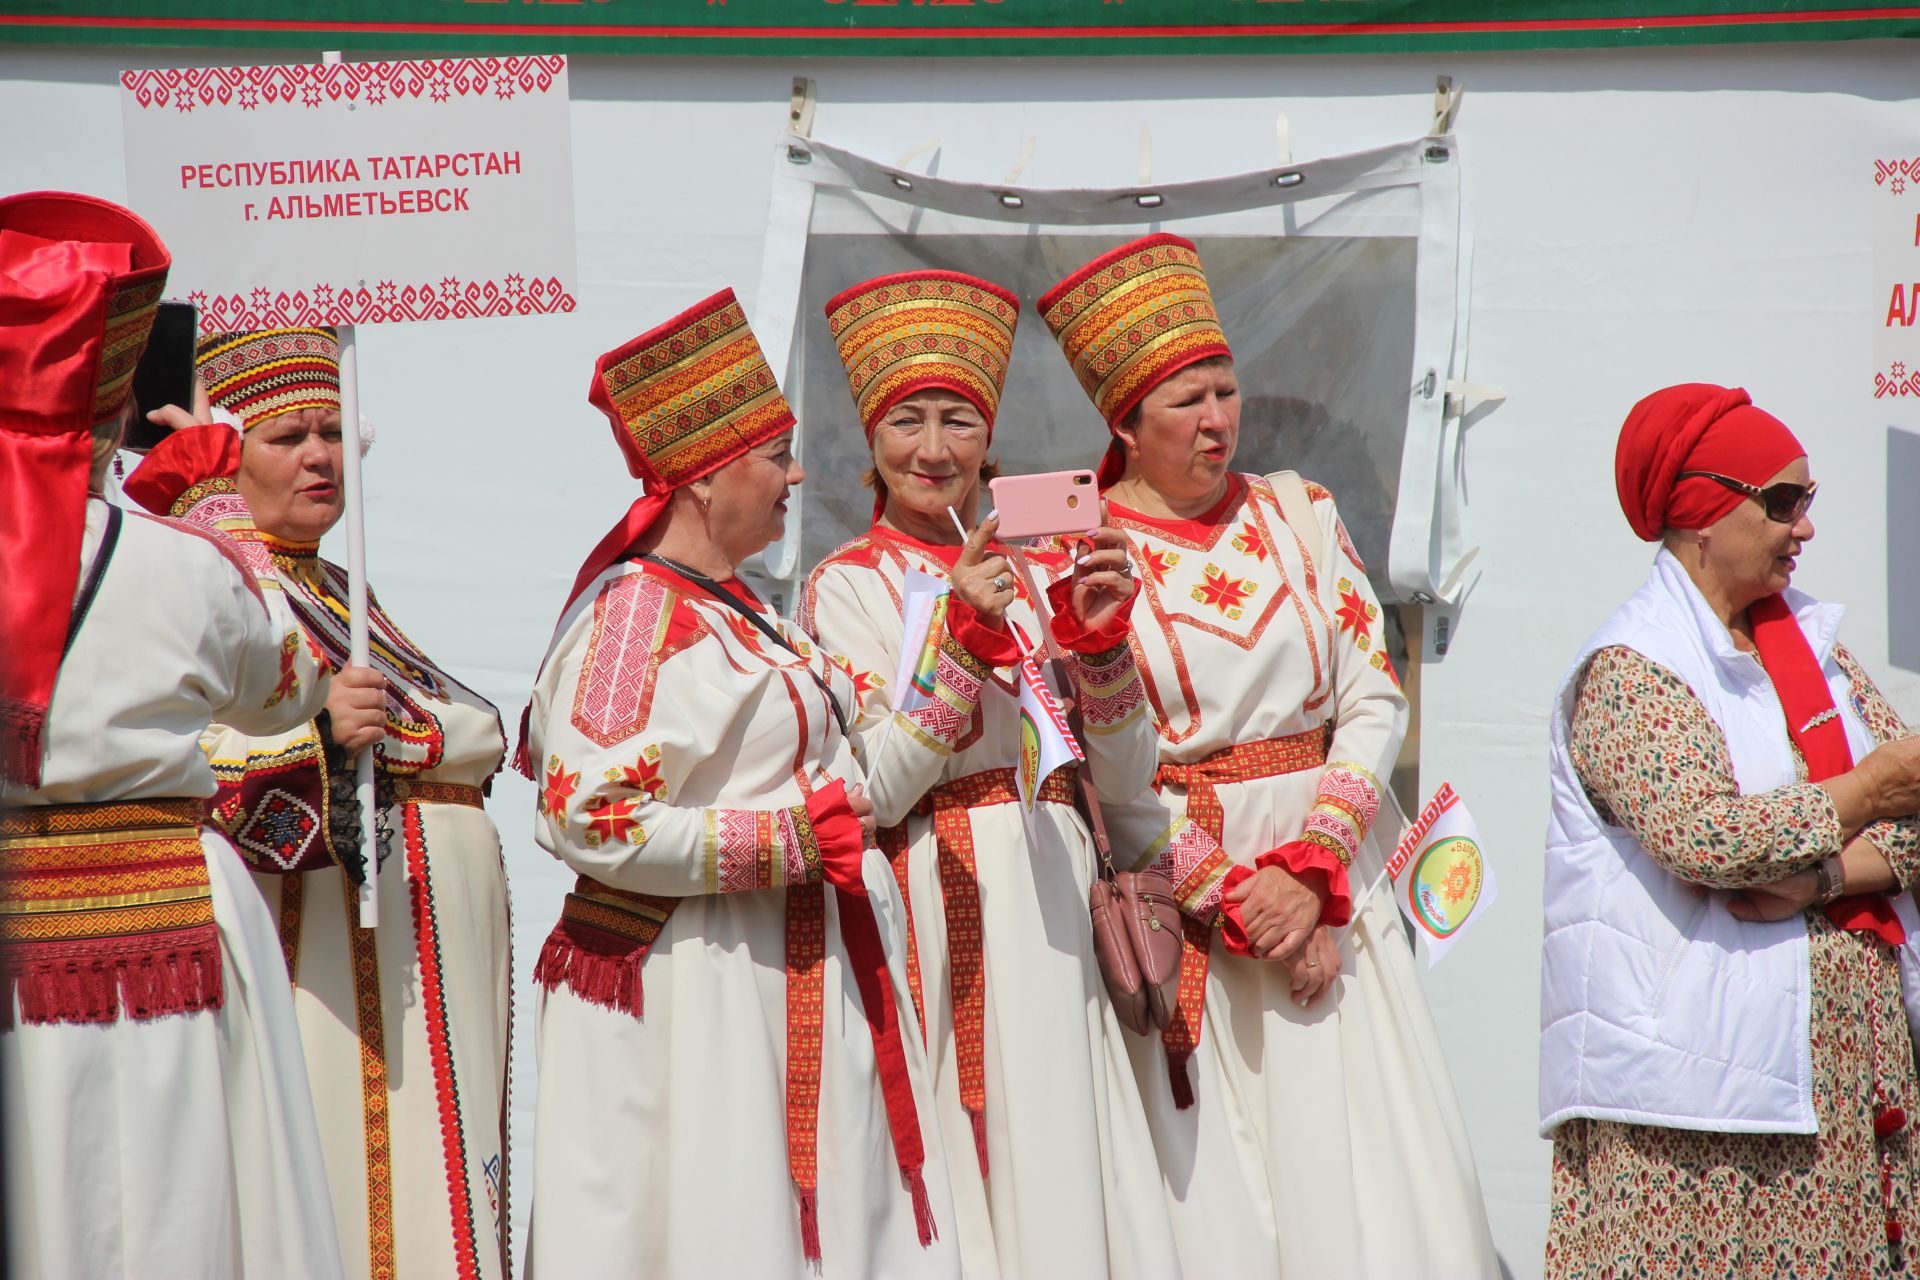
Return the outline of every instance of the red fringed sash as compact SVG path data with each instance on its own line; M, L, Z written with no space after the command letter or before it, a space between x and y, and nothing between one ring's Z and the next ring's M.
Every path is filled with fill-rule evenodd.
M1253 781L1325 766L1331 730L1326 726L1294 735L1233 745L1190 764L1163 762L1156 771L1155 786L1178 785L1186 790L1186 816L1224 848L1224 814L1216 789L1219 784ZM1212 929L1183 917L1183 942L1175 1021L1162 1035L1168 1063L1170 1090L1177 1109L1188 1109L1195 1101L1186 1065L1199 1044L1204 1014L1205 981L1209 966Z
M1816 783L1853 769L1855 762L1828 681L1800 625L1780 595L1773 595L1756 602L1748 610L1759 660L1779 698L1786 718L1788 732L1806 762L1808 781ZM1829 920L1842 929L1872 933L1893 947L1905 941L1905 932L1888 899L1879 895L1849 895L1824 907Z
M916 807L916 812L931 813L936 841L937 867L942 890L960 1099L971 1120L979 1169L983 1178L989 1176L985 1120L986 1077L984 1042L985 985L980 898L969 810L1020 802L1013 768L980 771L937 786ZM1076 771L1062 767L1043 781L1038 802L1073 805ZM910 941L910 956L918 951Z
M14 999L27 1023L113 1023L123 1015L135 1020L222 1007L223 984L220 948L199 825L206 806L193 799L164 799L103 804L28 807L0 814L0 976L5 983L0 1029L12 1028Z

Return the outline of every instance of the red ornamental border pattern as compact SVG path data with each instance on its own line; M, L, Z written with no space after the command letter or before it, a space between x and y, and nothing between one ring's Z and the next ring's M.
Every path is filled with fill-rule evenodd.
M395 99L421 99L442 104L458 97L495 97L501 99L550 91L567 63L563 54L340 63L132 70L121 73L121 83L141 108L183 112L234 106L251 111L262 105L299 104L309 109L340 101L376 106Z
M1896 196L1904 194L1910 187L1920 188L1920 155L1910 158L1874 159L1874 182Z
M1920 398L1920 367L1909 366L1906 362L1895 360L1886 371L1876 371L1874 375L1875 390L1874 395L1876 399L1910 397Z
M437 284L382 281L373 286L335 286L317 282L309 291L275 292L263 287L237 294L190 293L186 298L199 308L202 331L217 332L312 325L364 324L572 313L579 303L558 277L526 277L513 273L497 280L463 281L447 276Z

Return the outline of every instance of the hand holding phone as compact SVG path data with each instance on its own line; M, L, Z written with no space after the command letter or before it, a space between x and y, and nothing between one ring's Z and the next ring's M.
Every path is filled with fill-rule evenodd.
M1101 504L1093 471L1082 469L995 478L989 484L998 517L998 537L1015 540L1070 534L1089 535L1101 525Z

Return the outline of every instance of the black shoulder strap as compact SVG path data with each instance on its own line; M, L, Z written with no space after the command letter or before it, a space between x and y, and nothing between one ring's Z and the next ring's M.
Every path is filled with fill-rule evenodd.
M743 616L767 638L797 658L803 658L789 641L766 622L761 615L709 577L689 567L651 553L641 553L637 558L662 566L694 583L718 600ZM807 671L825 697L843 737L850 737L849 725L844 712L825 680L809 665Z
M105 571L115 549L122 525L123 513L119 507L109 503L107 520L100 544L74 603L61 656L63 661L71 649L83 622L93 603Z

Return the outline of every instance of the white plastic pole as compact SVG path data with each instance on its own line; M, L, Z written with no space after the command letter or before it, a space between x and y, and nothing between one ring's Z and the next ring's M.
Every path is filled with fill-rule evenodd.
M370 654L360 427L357 379L357 351L354 325L338 326L339 340L343 477L349 589L350 665L361 667L370 666ZM379 924L377 812L373 748L364 748L356 757L356 797L361 817L361 848L366 876L357 891L359 927L372 929ZM342 60L339 51L325 52L322 63L333 66Z

